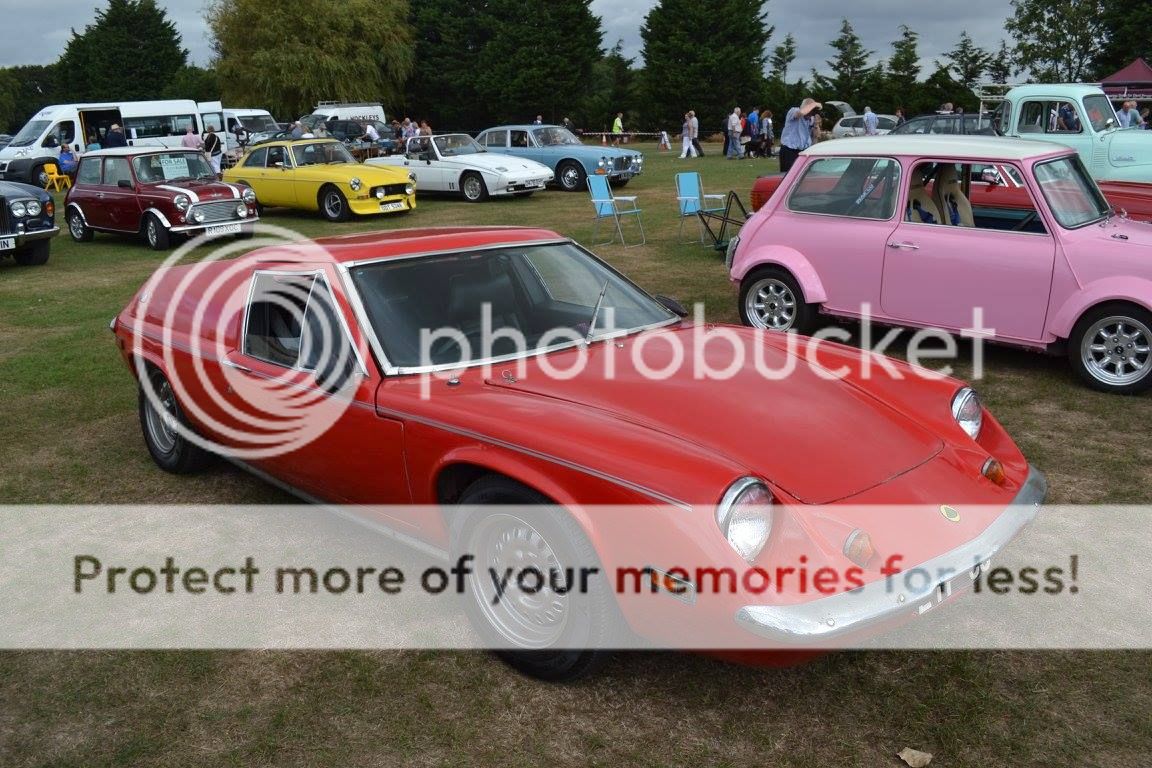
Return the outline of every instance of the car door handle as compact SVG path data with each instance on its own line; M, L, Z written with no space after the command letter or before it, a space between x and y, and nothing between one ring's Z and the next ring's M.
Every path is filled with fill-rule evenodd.
M247 373L253 373L252 369L242 364L229 359L222 359L222 365Z
M919 246L912 243L903 242L899 243L894 242L890 242L886 244L889 248L898 249L903 249L918 250Z

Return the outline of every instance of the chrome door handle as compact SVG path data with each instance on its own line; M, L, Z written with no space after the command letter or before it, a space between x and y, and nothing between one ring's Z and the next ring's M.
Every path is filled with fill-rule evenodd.
M228 359L224 359L221 364L246 373L253 373L252 369L244 365Z
M887 243L888 248L899 249L903 249L918 250L920 246L910 243L900 243L891 242Z

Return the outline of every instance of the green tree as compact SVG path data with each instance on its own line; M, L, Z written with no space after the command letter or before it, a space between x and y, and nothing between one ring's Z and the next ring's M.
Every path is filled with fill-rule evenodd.
M874 52L866 50L848 19L843 19L839 37L830 42L830 46L836 51L836 57L825 62L834 74L828 77L813 71L815 87L827 98L837 99L853 104L859 102L864 82L869 69L868 62Z
M1034 80L1053 82L1083 82L1093 75L1092 63L1099 55L1104 43L1103 2L1099 0L1012 0L1013 15L1006 20L1005 27L1016 42L1016 55L1015 64L1019 69L1029 71Z
M469 79L496 121L529 120L540 114L548 120L558 120L586 100L593 64L599 59L602 34L599 19L589 8L591 0L487 0L484 22L489 37L476 60L476 65Z
M176 72L166 91L163 95L168 98L179 99L191 99L199 102L220 100L220 85L214 69L187 65Z
M0 129L7 128L9 133L19 130L33 115L44 107L52 104L76 101L66 81L63 85L57 85L57 65L42 65L20 66L1 70L6 76L12 96L11 110L6 116L0 117ZM0 91L5 87L0 84Z
M13 133L21 127L15 124L18 118L17 106L18 82L10 68L2 68L0 72L0 132Z
M413 70L413 44L407 0L332 0L320 6L308 6L286 0L212 0L205 14L214 39L215 67L225 102L269 109L275 114L295 116L311 110L318 100L379 100L390 106L401 99L403 84Z
M641 28L645 66L641 89L648 108L645 117L650 127L664 126L679 129L683 112L694 109L704 131L710 130L738 103L746 109L764 97L766 48L775 28L768 26L764 0L661 0L649 12Z
M635 116L643 110L641 105L636 105L634 60L623 56L621 40L616 45L593 66L590 92L583 105L568 116L580 127L592 131L609 130L611 120L616 111L625 111L625 126L631 124ZM629 105L631 109L621 109L619 105Z
M109 0L104 10L97 10L95 20L79 34L74 31L58 63L59 71L67 73L68 101L144 100L157 98L166 92L176 74L187 62L187 51L181 46L181 37L163 9L159 8L154 0Z
M1103 0L1103 12L1102 16L1103 38L1106 42L1099 50L1093 62L1095 75L1093 79L1103 78L1122 68L1139 56L1152 64L1152 3L1127 0Z
M987 51L974 44L967 31L962 31L958 43L949 51L944 54L949 63L949 70L962 85L969 89L979 81L989 67L991 56Z
M796 59L797 47L794 36L789 32L780 44L774 47L768 62L769 72L767 84L767 104L776 105L778 109L793 102L793 93L800 94L801 88L794 91L787 84L787 76L788 70Z
M478 68L480 52L489 42L492 25L487 17L486 4L483 0L420 0L411 4L410 18L415 39L415 66L407 83L403 107L408 115L417 119L428 118L436 125L448 130L478 131L490 125L494 114L475 86L475 76Z
M1001 40L999 48L990 58L987 73L992 82L1002 84L1007 83L1017 72L1013 64L1016 56L1004 40Z

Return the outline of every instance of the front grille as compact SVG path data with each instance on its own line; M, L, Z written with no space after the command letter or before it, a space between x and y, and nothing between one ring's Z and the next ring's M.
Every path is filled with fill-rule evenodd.
M12 233L10 226L9 218L10 214L6 198L0 196L0 235L6 235Z
M193 209L194 210L203 212L204 216L203 223L207 224L212 223L235 220L241 218L236 215L237 206L242 202L238 200L226 200L196 204ZM193 220L189 218L190 223Z
M622 156L614 159L614 170L619 171L626 171L630 169L633 163L633 160L631 156Z
M384 194L387 197L399 195L405 195L407 184L392 184L383 186ZM376 188L373 188L372 192L374 193Z

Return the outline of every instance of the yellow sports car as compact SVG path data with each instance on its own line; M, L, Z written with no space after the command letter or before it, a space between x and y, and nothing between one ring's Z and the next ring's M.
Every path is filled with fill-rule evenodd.
M290 207L319 212L329 221L345 221L353 214L361 215L409 211L415 207L415 179L405 169L363 165L356 161L340 141L328 139L301 139L270 142L256 145L234 166L223 173L224 181L253 187L261 205Z

